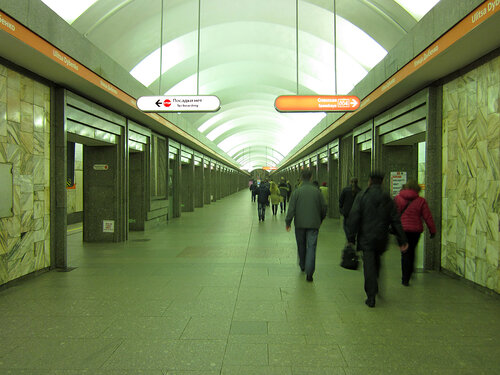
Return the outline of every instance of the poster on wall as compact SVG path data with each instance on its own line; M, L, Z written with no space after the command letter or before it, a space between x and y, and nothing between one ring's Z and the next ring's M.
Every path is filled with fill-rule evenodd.
M114 233L114 220L103 220L103 233Z
M394 197L399 193L403 186L407 181L407 172L403 172L399 171L401 172L391 172L390 175L390 189L392 197Z

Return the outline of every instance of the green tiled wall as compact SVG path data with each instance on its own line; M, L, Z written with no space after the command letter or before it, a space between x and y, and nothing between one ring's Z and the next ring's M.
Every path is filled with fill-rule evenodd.
M50 265L50 119L50 88L5 67L0 64L0 163L11 163L13 167L13 216L0 219L0 285Z
M443 86L443 145L442 238L442 267L487 288L500 292L500 271L499 264L500 250L499 227L500 199L500 117L499 113L500 89L500 56Z

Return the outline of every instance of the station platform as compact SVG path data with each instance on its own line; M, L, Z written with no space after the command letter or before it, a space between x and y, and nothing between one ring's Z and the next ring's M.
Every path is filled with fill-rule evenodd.
M75 374L222 375L313 375L498 374L500 370L500 301L497 295L489 295L465 282L437 272L417 273L409 288L401 285L399 252L394 244L384 255L381 294L374 309L366 307L362 271L343 270L339 265L344 239L341 222L327 218L320 229L314 282L308 283L298 267L294 234L285 232L284 213L273 217L269 208L264 222L258 222L256 202L252 204L249 191L242 191L170 221L167 226L144 233L133 232L125 243L82 243L82 233L73 227L67 238L70 272L52 271L18 283L0 292L0 374L71 375Z

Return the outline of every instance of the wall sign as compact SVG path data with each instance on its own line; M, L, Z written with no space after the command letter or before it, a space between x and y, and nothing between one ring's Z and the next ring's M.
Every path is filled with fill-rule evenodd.
M104 171L109 170L109 165L105 164L94 164L93 167L94 170Z
M350 95L311 96L288 95L286 96L279 96L275 101L275 107L277 111L282 112L341 112L354 111L360 107L360 100L358 97Z
M144 96L137 99L137 107L144 112L214 112L220 110L220 99L216 96L210 96Z
M404 184L406 184L407 180L407 172L391 172L390 175L390 186L391 194L394 198L397 194L398 195Z
M103 220L103 233L114 233L114 220Z

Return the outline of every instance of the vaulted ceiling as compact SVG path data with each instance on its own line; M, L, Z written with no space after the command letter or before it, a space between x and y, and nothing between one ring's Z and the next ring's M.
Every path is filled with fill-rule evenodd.
M439 0L121 0L42 0L83 35L122 66L156 95L217 95L221 102L221 110L213 113L184 113L181 117L229 155L244 169L251 170L265 166L275 166L325 117L324 113L278 113L274 107L274 100L281 95L346 95L386 54Z

